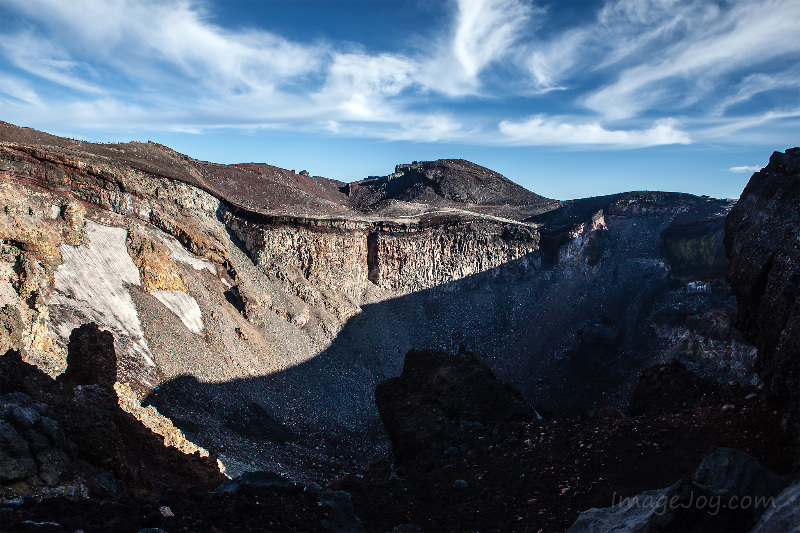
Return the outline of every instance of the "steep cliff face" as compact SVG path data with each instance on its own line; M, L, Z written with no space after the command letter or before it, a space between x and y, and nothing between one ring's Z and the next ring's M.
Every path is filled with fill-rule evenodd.
M481 220L465 221L451 218L437 223L431 221L408 224L389 222L296 219L255 222L226 215L227 223L253 259L266 273L288 268L295 271L312 284L344 294L356 304L375 300L377 288L388 291L383 297L408 294L488 271L523 258L525 267L538 265L538 231L534 225Z
M538 232L532 227L492 223L486 221L413 228L381 225L368 236L369 250L369 279L378 286L399 295L411 293L441 285L477 274L493 270L513 262L523 269L534 268L540 264L538 256Z
M730 260L728 277L739 306L736 324L758 348L757 367L770 391L784 407L785 425L798 439L800 392L800 147L773 153L767 166L753 175L744 190L739 201L727 217L725 229L725 248Z

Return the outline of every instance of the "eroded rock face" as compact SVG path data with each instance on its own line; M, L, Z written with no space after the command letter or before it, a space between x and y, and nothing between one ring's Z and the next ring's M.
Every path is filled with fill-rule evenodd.
M725 248L730 261L727 277L737 298L738 310L736 325L758 348L757 368L769 390L784 407L786 425L799 439L800 395L800 280L800 148L794 148L782 153L774 152L767 166L752 176L739 201L727 217L725 229Z
M534 269L541 264L538 254L538 233L534 228L484 222L462 224L445 224L431 227L407 228L384 226L368 235L369 257L369 279L378 286L397 294L407 294L430 288L495 269L507 264L516 262L520 270Z
M169 255L165 247L132 228L128 232L126 243L129 253L139 270L142 288L148 291L161 290L175 290L184 292L188 291L185 278Z

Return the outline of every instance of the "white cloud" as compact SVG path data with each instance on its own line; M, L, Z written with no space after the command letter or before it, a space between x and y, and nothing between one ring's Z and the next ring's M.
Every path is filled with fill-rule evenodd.
M736 173L750 173L759 171L762 167L755 165L751 166L738 166L730 167L729 171Z
M510 47L519 37L519 32L530 15L530 7L516 0L459 0L456 28L452 44L453 55L460 64L468 78L474 79L486 65L507 53Z
M442 114L415 116L413 120L404 121L398 130L388 130L384 136L388 140L400 140L420 142L433 142L462 140L470 133L464 129L464 125L447 115Z
M800 116L800 107L779 110L773 110L762 113L718 118L709 121L699 120L696 129L696 136L701 139L715 141L726 140L730 142L751 142L752 138L742 136L742 132L751 131L759 131L762 138L766 138L766 134L773 130L777 130L785 123L789 123L792 129L789 138L796 139L797 125L797 120ZM771 124L765 133L764 124Z
M13 58L33 44L40 62L50 63L47 70L37 66L33 73L58 81L57 76L68 76L77 63L56 57L69 52L77 56L88 56L128 75L137 80L165 78L161 82L183 82L178 76L187 76L204 91L210 87L216 92L262 89L273 86L288 78L313 72L320 64L322 52L312 46L296 44L266 31L231 32L209 22L207 15L198 2L187 0L73 0L66 2L59 0L6 0L7 4L14 7L48 30L35 37L27 34L4 35L6 55ZM54 40L53 45L42 41L46 35Z
M774 0L769 2L743 2L720 14L713 24L702 24L703 20L691 22L685 37L661 49L659 57L623 70L616 81L588 95L584 100L587 107L615 119L635 116L644 110L667 106L682 107L695 102L698 98L716 92L727 79L742 69L749 68L782 57L800 52L800 39L776 39L775 35L792 35L800 25L800 4L794 0Z
M568 145L597 145L621 148L635 148L671 144L687 144L691 142L689 135L677 129L677 123L670 119L660 120L647 130L610 130L603 127L599 122L560 121L537 115L522 122L502 121L498 126L510 144L555 146Z
M385 119L388 111L386 100L399 94L413 84L417 65L405 57L387 54L376 56L352 54L336 54L328 68L325 86L312 97L326 108L335 107L340 111L340 119L363 120L376 120Z
M528 45L523 63L531 76L535 87L558 87L570 81L577 81L589 71L597 71L616 65L627 67L656 59L667 44L682 39L689 26L701 26L711 24L718 15L718 9L711 3L682 2L671 0L611 0L600 9L594 21L567 30L546 42L533 41Z
M28 82L17 77L0 73L0 94L5 94L19 101L29 105L42 105L42 101L36 91Z
M40 39L28 32L21 32L12 36L8 36L0 41L0 50L9 60L13 64L20 69L57 84L84 92L99 94L105 92L102 88L87 81L92 75L92 69L88 64L72 60L60 49L48 42Z
M731 107L750 101L753 96L778 89L796 88L800 87L800 70L794 68L793 70L773 75L763 74L760 73L749 75L739 84L737 92L722 99L714 108L714 114L718 115L722 115Z
M514 47L521 38L525 37L524 30L532 17L540 12L527 3L519 0L457 0L455 18L452 33L438 43L430 58L423 60L419 78L420 82L432 89L454 97L480 93L480 74L489 66L511 55Z

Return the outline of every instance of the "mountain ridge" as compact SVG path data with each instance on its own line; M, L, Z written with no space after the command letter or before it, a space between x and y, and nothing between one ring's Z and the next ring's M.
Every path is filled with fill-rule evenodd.
M440 160L396 166L394 173L381 177L371 177L350 183L280 168L266 163L240 163L225 165L195 159L160 144L135 142L107 144L67 139L0 121L0 142L31 147L59 152L65 163L80 153L116 162L141 171L177 180L200 188L237 207L259 214L330 216L357 219L394 218L398 212L378 204L393 200L405 202L407 208L399 217L420 216L431 211L414 204L427 203L434 207L450 208L449 213L455 216L493 216L492 208L498 205L534 206L536 212L559 206L559 201L547 199L527 190L503 176L489 169L464 160ZM524 217L518 215L510 217L519 220Z

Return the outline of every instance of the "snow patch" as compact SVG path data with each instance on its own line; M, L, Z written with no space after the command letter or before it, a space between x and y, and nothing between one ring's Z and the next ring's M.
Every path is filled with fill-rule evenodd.
M171 258L175 261L187 264L199 271L205 269L216 275L216 269L213 263L205 259L200 258L186 250L176 238L166 235L159 235L163 243L169 250Z
M193 297L181 291L167 290L155 290L150 293L177 316L178 316L187 328L194 333L198 334L203 331L203 325L201 309Z
M48 302L51 316L51 333L61 346L66 347L72 330L87 322L92 321L113 333L121 369L129 372L145 382L154 385L152 380L155 364L143 333L135 305L125 284L141 285L139 271L129 255L126 245L127 232L124 228L110 227L87 220L86 227L89 238L89 247L60 245L63 262L56 270L54 277L54 290Z

